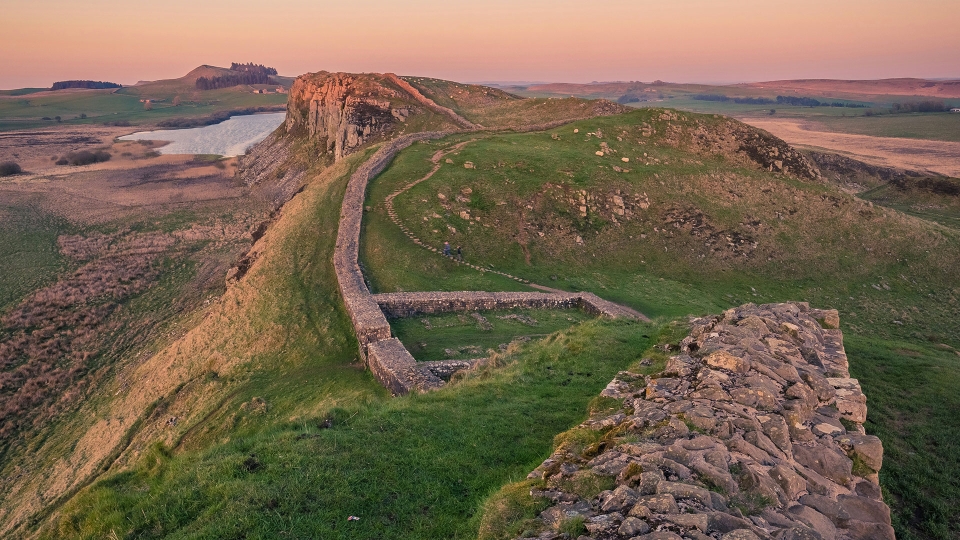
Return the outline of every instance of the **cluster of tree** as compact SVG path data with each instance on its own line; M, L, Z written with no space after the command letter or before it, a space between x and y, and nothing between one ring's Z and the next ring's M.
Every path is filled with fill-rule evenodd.
M22 172L21 166L15 162L11 161L8 161L0 163L0 177L10 176L18 174Z
M233 71L253 73L264 73L267 75L278 75L277 69L250 62L246 64L236 63L232 63L230 69Z
M92 151L82 151L69 153L55 163L58 165L71 165L78 166L91 164L101 162L109 161L111 157L110 153L103 150Z
M157 126L167 128L188 128L199 127L217 124L226 120L233 116L249 115L264 112L278 112L287 110L285 106L271 106L251 107L217 112L205 117L195 118L176 118L160 121Z
M732 101L738 104L764 105L775 103L771 99L759 97L758 98L746 97L738 97L732 98L728 96L720 94L698 94L693 96L693 99L704 101L727 102Z
M623 104L634 103L647 100L642 99L638 96L634 94L623 94L617 101L618 103Z
M822 102L816 99L807 97L783 96L777 96L776 101L779 104L783 104L796 106L815 107L823 106L828 107L866 108L867 105L859 103L848 102L846 103L838 101L830 102Z
M231 68L234 73L211 77L201 77L196 80L196 88L203 90L207 90L227 88L238 86L244 84L272 84L271 75L277 75L277 70L273 68L251 63L245 64L232 63Z
M59 90L71 88L97 89L122 88L122 85L110 82L83 80L72 80L68 81L59 81L54 83L51 90Z
M896 112L903 112L907 113L912 112L947 112L949 109L943 102L934 100L925 100L917 102L895 103L891 106L891 111Z

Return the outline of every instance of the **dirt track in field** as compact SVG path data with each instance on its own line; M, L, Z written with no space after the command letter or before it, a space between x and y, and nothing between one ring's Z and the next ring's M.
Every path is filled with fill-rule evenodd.
M872 164L906 169L931 171L953 177L960 177L960 142L956 142L871 136L830 132L825 130L813 121L799 119L743 118L744 122L767 131L795 146L808 147L830 150Z

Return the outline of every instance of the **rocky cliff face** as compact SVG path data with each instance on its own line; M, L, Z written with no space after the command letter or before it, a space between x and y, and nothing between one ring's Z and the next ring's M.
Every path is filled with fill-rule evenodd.
M407 118L419 110L412 98L401 89L390 83L386 77L374 74L354 74L319 72L299 77L293 84L288 101L286 128L288 133L303 131L311 138L320 143L322 148L336 161L351 153L366 143L377 138L384 138L395 131L397 125L406 122Z
M593 539L654 539L793 540L894 539L889 510L882 500L878 476L883 454L880 439L865 434L866 400L856 379L850 379L836 310L812 310L805 304L748 305L709 319L698 319L662 373L650 378L624 371L601 393L617 405L557 439L562 441L554 454L528 477L540 481L530 495L549 499L549 507L540 514L544 538L559 539L578 526Z

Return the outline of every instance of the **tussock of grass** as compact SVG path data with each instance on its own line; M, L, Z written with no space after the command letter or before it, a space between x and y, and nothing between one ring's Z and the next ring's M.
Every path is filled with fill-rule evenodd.
M524 536L537 532L539 525L534 519L538 513L549 505L549 501L542 498L535 498L530 495L531 489L537 486L537 482L533 480L525 480L504 486L496 493L487 499L483 505L477 540L505 540Z

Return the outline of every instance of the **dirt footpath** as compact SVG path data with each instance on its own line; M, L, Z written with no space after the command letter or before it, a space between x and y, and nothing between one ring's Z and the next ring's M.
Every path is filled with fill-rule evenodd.
M908 169L930 171L954 177L960 177L960 142L937 141L918 139L875 137L863 135L828 132L814 122L802 119L776 118L742 118L744 122L767 131L793 145L811 147L830 150L871 164Z

